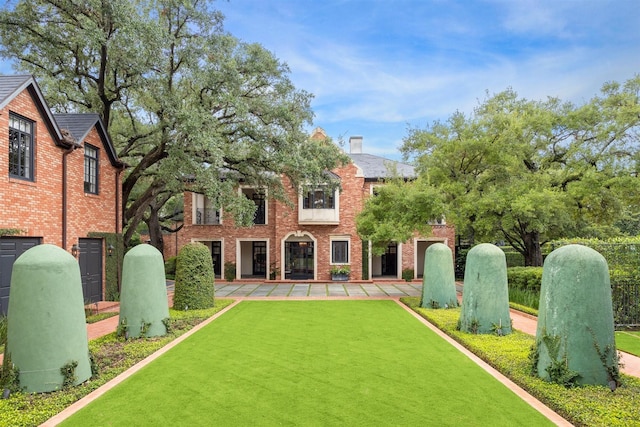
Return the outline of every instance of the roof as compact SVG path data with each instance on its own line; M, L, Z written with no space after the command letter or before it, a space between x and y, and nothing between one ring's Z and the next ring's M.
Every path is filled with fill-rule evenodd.
M416 175L414 167L408 164L373 155L360 153L346 153L358 167L362 170L365 180L375 180L387 178L391 178L395 176L399 176L405 178L415 178Z
M35 102L50 132L55 136L54 140L57 145L64 146L68 145L55 121L51 112L40 89L32 75L0 75L0 109L4 108L19 94L24 90L28 90Z
M94 113L89 113L83 114L77 113L75 114L54 114L54 118L60 128L68 131L78 144L83 144L84 140L92 129L96 127L99 134L104 143L104 146L111 163L115 166L122 166L122 164L118 159L113 144L99 115Z

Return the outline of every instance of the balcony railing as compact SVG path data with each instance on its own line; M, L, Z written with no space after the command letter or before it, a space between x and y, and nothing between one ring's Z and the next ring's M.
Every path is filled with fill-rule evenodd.
M195 224L200 225L220 225L220 214L219 210L207 208L197 208L196 211Z

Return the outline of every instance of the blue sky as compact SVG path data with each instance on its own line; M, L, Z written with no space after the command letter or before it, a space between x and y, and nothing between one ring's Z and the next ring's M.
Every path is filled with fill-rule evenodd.
M502 1L386 0L218 0L213 5L225 15L224 29L243 41L260 43L289 65L294 85L315 95L312 106L316 115L314 125L322 127L335 140L347 141L350 135L364 136L363 152L400 160L398 149L409 127L424 127L436 120L445 120L457 110L468 113L489 93L496 93L511 87L523 98L541 100L551 95L580 105L597 94L606 81L624 82L640 72L640 6L637 0L596 1L592 0L508 0Z

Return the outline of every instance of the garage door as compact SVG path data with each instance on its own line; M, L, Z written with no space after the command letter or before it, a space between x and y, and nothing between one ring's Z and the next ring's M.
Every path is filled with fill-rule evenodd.
M15 261L19 256L27 250L41 243L41 238L25 237L0 237L0 315L7 315L9 296L9 292L12 268Z
M83 294L85 303L92 303L102 300L102 251L103 243L102 239L89 239L81 238L79 241L79 263L82 280Z

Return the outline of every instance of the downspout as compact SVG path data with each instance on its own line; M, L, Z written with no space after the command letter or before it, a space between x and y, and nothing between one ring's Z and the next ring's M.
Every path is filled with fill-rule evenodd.
M114 231L117 237L119 226L121 222L120 218L122 217L124 212L124 208L120 206L120 189L121 191L120 179L121 175L125 168L123 164L116 172L115 177L115 184L114 182L115 190L115 229ZM120 278L121 274L120 269L119 245L116 240L116 246L115 250L116 254L116 275L117 287L118 295L120 295L121 289Z
M63 152L62 165L62 248L67 249L67 156L73 152L77 148L76 143L72 142L69 148Z

